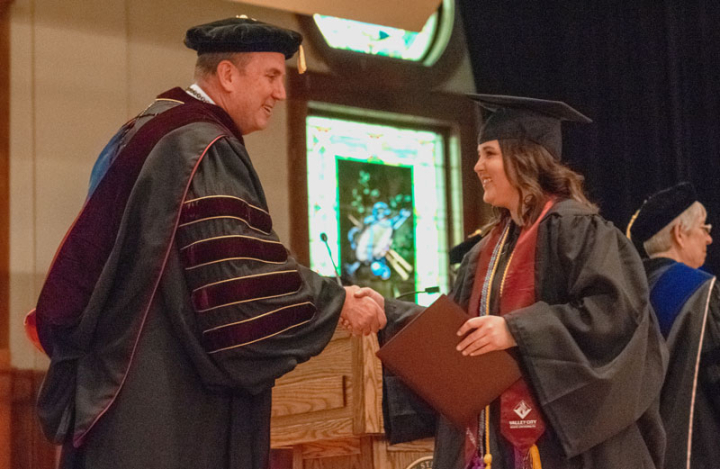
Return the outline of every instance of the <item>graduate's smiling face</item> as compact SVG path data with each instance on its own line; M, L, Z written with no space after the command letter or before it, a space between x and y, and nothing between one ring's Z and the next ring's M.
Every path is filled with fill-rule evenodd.
M286 93L284 84L285 70L285 58L283 54L274 52L253 52L240 68L236 67L227 71L229 97L226 110L239 128L243 135L266 128L276 103L286 99Z
M511 184L506 172L502 154L498 140L493 140L478 145L478 160L474 168L484 189L483 200L487 203L496 207L500 207L508 209L512 213L518 213L520 202L520 193L518 189Z

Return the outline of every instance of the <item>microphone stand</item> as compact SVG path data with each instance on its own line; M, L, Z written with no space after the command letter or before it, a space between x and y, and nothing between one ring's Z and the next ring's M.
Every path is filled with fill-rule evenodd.
M338 268L334 260L331 250L329 246L327 234L323 231L320 235L320 238L326 246L328 253L328 255L334 268L335 278L339 286L343 287L340 277L338 273Z
M428 287L423 290L420 290L408 292L403 293L395 297L395 299L400 299L407 296L423 293L427 293L430 294L435 293L439 293L440 289L437 285L432 287Z

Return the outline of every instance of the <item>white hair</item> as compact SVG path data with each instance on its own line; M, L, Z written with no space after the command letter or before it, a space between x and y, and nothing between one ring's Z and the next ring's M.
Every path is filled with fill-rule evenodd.
M707 213L705 208L700 202L696 201L689 207L652 237L643 243L643 246L649 257L651 257L655 254L667 251L672 247L672 229L675 225L679 225L683 232L687 232L699 223L701 223L706 219Z

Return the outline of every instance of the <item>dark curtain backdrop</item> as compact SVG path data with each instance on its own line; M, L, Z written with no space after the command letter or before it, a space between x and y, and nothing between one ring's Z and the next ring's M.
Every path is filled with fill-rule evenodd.
M565 101L595 120L592 125L570 124L565 126L564 160L574 169L585 175L589 196L600 205L602 214L624 231L631 216L647 195L683 180L693 181L716 229L717 245L710 247L706 269L720 275L720 4L719 0L580 1L536 0L459 0L478 92L520 95Z

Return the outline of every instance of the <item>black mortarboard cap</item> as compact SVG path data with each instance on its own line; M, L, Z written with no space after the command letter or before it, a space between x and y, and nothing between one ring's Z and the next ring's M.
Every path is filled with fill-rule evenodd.
M635 214L628 225L626 234L638 248L670 223L698 200L694 186L688 182L682 182L674 186L657 192L644 201L640 208ZM644 253L644 248L639 250Z
M488 141L512 139L527 140L542 146L550 152L556 159L561 159L562 141L561 124L562 120L585 123L592 123L591 119L563 102L513 96L482 94L470 94L470 98L478 102L480 106L490 112L479 132L478 143L483 143Z
M204 53L219 52L278 52L283 54L287 60L296 53L302 41L302 36L297 32L272 25L243 16L239 16L192 27L187 31L184 42L187 47L197 51L199 55Z

